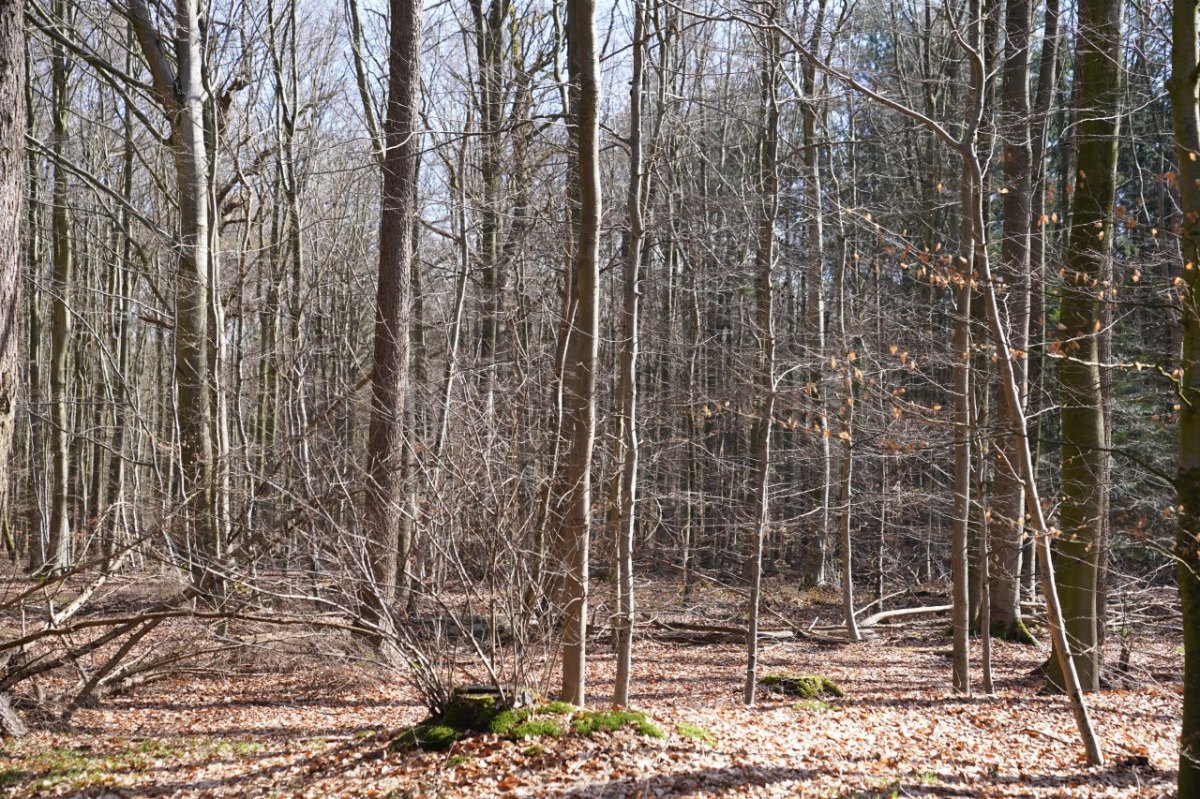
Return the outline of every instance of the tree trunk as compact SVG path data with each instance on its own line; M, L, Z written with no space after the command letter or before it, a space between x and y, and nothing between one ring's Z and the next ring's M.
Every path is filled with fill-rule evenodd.
M573 265L575 319L565 366L564 415L567 422L568 439L564 462L566 498L562 545L565 565L562 700L581 707L586 701L586 637L588 610L588 564L591 505L591 464L595 438L596 378L599 327L599 234L601 207L599 148L599 115L600 99L599 66L593 25L595 0L567 0L567 40L570 92L569 127L576 172L577 235Z
M176 325L174 339L174 367L177 398L182 486L185 501L188 562L194 582L203 589L212 588L211 560L221 558L220 524L215 514L213 429L208 348L209 267L209 199L208 160L204 122L205 93L202 78L200 15L198 0L176 0L174 20L174 64L168 57L144 0L129 0L129 17L153 78L156 94L170 122L179 201L179 255L176 280Z
M1172 74L1170 86L1175 143L1179 169L1179 183L1182 218L1181 240L1184 284L1181 294L1183 349L1176 483L1178 514L1176 549L1177 566L1176 573L1183 614L1184 654L1183 713L1179 760L1178 796L1188 798L1200 796L1200 313L1196 299L1200 290L1200 190L1200 103L1198 99L1198 72L1200 61L1196 0L1177 0L1172 11Z
M1028 352L1030 307L1030 223L1032 186L1029 105L1029 44L1032 15L1032 0L1008 0L1005 19L1006 55L1003 70L1000 128L1003 140L1004 193L1003 198L1003 230L999 272L1006 284L1010 346L1019 353ZM1020 578L1024 529L1023 488L1016 471L1017 434L1012 407L1002 402L1002 430L996 446L996 484L994 492L999 513L994 525L988 525L989 536L994 543L990 564L989 601L990 631L1002 638L1032 641L1020 619ZM1023 357L1013 364L1022 401L1028 397L1028 360Z
M364 508L367 542L368 584L360 590L360 611L363 621L385 635L389 627L389 607L395 594L398 563L396 543L406 496L402 468L406 444L404 425L408 386L413 217L417 213L415 180L420 149L417 125L422 5L418 0L391 0L388 101L383 131L384 146L378 270L374 341L371 415L367 447L367 485Z
M50 433L51 462L49 492L50 511L49 544L42 571L55 574L69 568L71 559L70 476L70 447L72 427L69 403L70 368L69 364L72 329L72 314L69 306L74 262L72 220L69 213L70 203L66 169L64 165L69 107L68 87L71 67L63 46L55 44L51 57L54 172L51 205L52 273L51 282ZM55 16L66 26L65 3L57 2L54 8Z
M1087 690L1099 689L1100 667L1097 604L1097 578L1107 486L1102 483L1106 461L1103 405L1098 357L1098 338L1102 326L1100 300L1105 263L1110 254L1115 190L1120 94L1122 0L1082 0L1079 11L1079 40L1076 57L1077 165L1066 252L1066 270L1060 316L1061 358L1060 364L1062 447L1062 500L1056 566L1066 628L1082 686ZM1062 672L1052 668L1051 681L1062 687Z
M747 665L744 693L744 704L753 705L757 681L759 610L761 594L763 548L769 520L771 436L775 402L774 370L775 364L775 342L773 273L775 256L775 228L779 205L779 171L778 167L779 113L777 87L780 53L779 34L768 32L761 70L760 84L763 120L758 157L758 190L759 220L755 259L756 332L759 346L756 380L759 408L754 424L751 457L755 470L751 538L748 556L750 591L747 630Z
M12 480L11 450L19 388L19 325L18 314L21 238L21 221L25 187L25 48L22 1L18 0L0 0L0 528L8 528L8 490Z
M625 241L626 257L623 293L624 306L622 317L623 334L618 392L623 459L621 473L619 519L617 529L617 594L616 641L617 669L613 703L623 707L628 704L632 664L632 635L635 618L635 604L633 590L633 552L636 517L636 500L639 451L637 420L637 380L641 259L644 240L643 204L645 200L641 132L645 10L642 0L635 0L634 18L629 131L630 160L627 199L628 233Z

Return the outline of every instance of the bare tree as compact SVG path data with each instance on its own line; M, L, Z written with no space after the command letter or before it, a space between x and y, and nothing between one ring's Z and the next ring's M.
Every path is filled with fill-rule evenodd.
M1172 12L1171 102L1175 145L1180 176L1179 182L1182 217L1181 253L1184 264L1184 289L1181 293L1183 345L1182 375L1178 384L1181 408L1178 435L1176 487L1178 511L1176 547L1176 572L1183 613L1184 653L1183 715L1179 757L1178 795L1185 798L1200 795L1200 400L1200 277L1200 149L1200 83L1200 40L1195 2L1176 2Z
M1113 207L1116 187L1117 143L1120 115L1122 0L1081 0L1074 78L1075 82L1077 163L1065 257L1066 269L1060 313L1061 355L1058 371L1062 408L1062 505L1060 513L1062 532L1057 548L1056 571L1070 646L1085 690L1099 690L1101 659L1097 595L1104 527L1107 451L1101 386L1098 339L1103 329L1101 307L1107 287L1102 283L1111 248ZM1051 680L1062 686L1061 672L1052 670Z
M379 264L376 300L370 431L367 446L367 489L365 494L364 515L368 539L366 556L368 584L361 590L361 613L366 622L387 629L389 608L397 582L397 542L406 495L402 470L406 440L404 427L410 353L411 284L417 167L420 154L417 117L420 87L419 82L422 6L419 0L392 0L389 48L388 102L383 131L383 175L379 237Z
M616 620L617 675L613 702L622 706L628 704L630 679L632 668L632 642L635 613L633 573L638 480L638 358L642 253L645 241L644 210L646 198L642 136L642 116L646 23L646 10L644 0L634 0L633 44L629 117L629 181L627 191L627 216L629 229L625 241L625 271L623 287L622 330L623 337L618 393L619 409L619 436L622 455L617 533L617 582L618 604Z
M25 107L25 40L21 0L0 0L0 465L0 525L7 539L9 534L8 491L13 475L10 460L19 393L19 294L22 210L25 190L25 162L24 141L26 120Z
M588 551L590 546L592 461L596 422L596 372L598 356L599 276L599 233L601 210L601 189L599 147L600 88L598 56L593 25L595 0L567 0L566 26L570 91L569 127L575 164L575 195L572 199L578 218L572 281L575 311L565 368L568 380L564 386L564 414L569 434L563 466L566 476L567 504L562 542L565 573L563 600L565 616L563 635L563 700L582 707L586 699L586 644L588 609Z
M152 76L157 98L170 123L179 199L180 226L174 352L183 488L187 501L191 566L196 584L208 587L213 582L212 561L221 559L224 547L217 512L213 432L215 419L212 408L209 339L210 268L209 155L204 123L205 93L202 70L199 0L176 0L169 39L159 34L145 0L129 0L128 15ZM174 50L174 60L168 57L168 41Z

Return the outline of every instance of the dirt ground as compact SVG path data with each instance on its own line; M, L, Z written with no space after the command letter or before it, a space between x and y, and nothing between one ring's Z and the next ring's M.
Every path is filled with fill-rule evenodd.
M823 673L844 688L843 699L804 700L763 693L753 709L740 703L745 653L740 645L691 645L640 639L636 642L633 700L666 735L658 740L631 730L512 742L488 734L456 743L446 752L394 751L387 743L425 714L412 688L349 671L352 667L302 661L221 675L210 670L159 682L78 713L67 732L40 731L0 749L0 796L352 797L565 796L576 797L792 796L803 797L1162 797L1174 795L1182 658L1172 634L1133 639L1127 686L1089 696L1090 711L1104 742L1106 766L1087 767L1065 697L1038 694L1041 681L1033 672L1047 656L1046 648L997 643L995 695L960 698L949 693L949 644L944 618L906 623L858 644L832 646L802 639L765 644L759 672ZM591 705L604 708L611 692L614 661L605 641L592 644ZM663 582L643 591L644 607L671 603L679 586ZM729 599L714 588L694 599L692 620ZM837 610L817 604L806 611L831 621Z

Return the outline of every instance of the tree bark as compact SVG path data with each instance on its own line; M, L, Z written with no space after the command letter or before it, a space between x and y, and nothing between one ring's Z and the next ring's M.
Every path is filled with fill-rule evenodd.
M19 393L19 328L18 313L21 241L21 221L25 187L25 45L23 19L23 3L19 0L0 0L0 527L8 528L8 491L13 475L11 455L15 416Z
M629 228L625 242L626 247L622 321L623 333L618 393L620 405L621 448L623 456L619 497L620 505L617 532L617 592L616 643L617 669L613 703L623 707L628 704L632 664L632 635L635 622L635 606L633 578L633 553L636 519L636 494L638 486L637 370L638 366L640 282L642 251L645 238L643 207L645 200L641 126L645 14L644 0L634 0L633 54L630 93L629 147L630 155L627 212Z
M49 544L41 570L45 573L58 573L69 568L71 559L70 472L71 415L69 410L70 350L72 331L72 313L69 305L74 267L73 236L68 180L64 165L69 107L68 85L71 68L64 48L57 43L53 48L51 60L54 174L51 201L52 274L51 279L50 428L51 463L49 493L50 510ZM65 4L60 1L54 5L54 15L62 24L67 25Z
M417 213L415 180L420 152L418 122L422 5L419 0L391 0L389 55L388 103L383 130L384 149L373 361L371 414L367 446L367 485L364 508L367 542L367 584L360 591L360 611L363 621L385 635L389 627L389 607L395 595L398 565L397 538L406 497L403 468L406 443L404 426L410 356L411 278L413 219Z
M599 153L599 115L600 99L599 66L593 25L595 0L567 0L566 27L570 92L569 127L572 154L576 162L576 190L577 234L573 264L574 323L565 366L564 414L568 436L564 461L566 497L562 542L565 575L563 597L564 606L562 699L580 707L586 702L586 636L588 612L588 561L590 534L592 463L596 416L596 375L599 328L599 233L601 209L601 187Z
M1170 84L1174 136L1179 169L1179 185L1182 216L1181 237L1184 288L1181 292L1183 350L1176 479L1177 507L1176 573L1183 614L1184 656L1183 712L1179 759L1178 796L1187 798L1200 796L1200 309L1196 303L1200 292L1200 94L1197 89L1200 66L1200 37L1197 30L1197 0L1177 0L1172 11L1172 64Z
M1079 41L1076 54L1077 164L1066 251L1066 264L1060 320L1062 360L1058 363L1062 410L1062 501L1056 568L1068 638L1084 690L1099 690L1100 663L1097 603L1097 580L1107 486L1103 484L1106 460L1103 404L1098 359L1098 337L1102 330L1101 299L1105 262L1110 256L1119 128L1122 0L1081 0L1079 11ZM1051 681L1062 687L1061 671L1051 668Z
M1028 93L1032 0L1008 0L1005 21L1006 54L1003 70L1000 130L1003 141L1003 229L999 272L1006 284L1010 346L1020 354L1029 351L1030 293L1030 234L1032 191L1030 126ZM999 513L987 530L994 545L991 549L989 595L990 631L1000 637L1031 641L1020 619L1020 578L1024 529L1023 488L1016 471L1017 434L1012 408L1003 402L1003 428L996 447L996 476L995 495ZM1028 396L1028 360L1022 356L1013 366L1023 402Z
M763 118L758 157L758 191L759 221L754 263L755 273L756 331L759 347L756 375L758 410L753 429L751 459L755 468L751 536L747 554L750 591L747 625L747 665L743 700L747 706L754 703L757 680L759 608L761 598L763 547L769 521L771 438L775 405L775 339L773 274L775 257L775 228L779 207L779 176L778 155L779 133L778 75L780 54L780 39L776 32L768 30L761 70L760 87Z

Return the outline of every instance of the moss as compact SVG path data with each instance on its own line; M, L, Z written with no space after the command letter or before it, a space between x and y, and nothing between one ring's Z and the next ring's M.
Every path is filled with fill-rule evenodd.
M433 751L439 751L448 748L459 738L459 732L454 728L444 724L431 724L424 727L421 733L422 748Z
M460 754L456 754L448 758L445 762L445 767L452 768L462 765L470 761L470 757Z
M528 708L503 710L493 716L487 726L487 731L496 735L505 736L509 735L513 729L527 721L533 710Z
M456 693L438 719L439 723L461 731L474 731L479 732L490 731L494 721L507 710L497 703L495 695L489 694Z
M528 720L512 728L509 734L513 740L523 740L531 738L550 737L561 737L565 732L562 724L556 720L547 718Z
M1037 641L1023 621L1017 619L1010 627L999 622L995 623L991 626L991 633L993 638L1026 645L1036 645Z
M408 751L416 749L421 749L427 751L443 751L449 748L460 736L460 731L450 726L431 720L407 729L389 743L388 748L392 751Z
M797 702L792 705L793 710L801 711L824 712L827 711L839 711L839 707L824 701L815 699L810 699Z
M566 715L573 714L576 708L569 703L556 700L541 706L537 712L542 713L560 715Z
M546 753L547 749L540 744L534 743L522 750L522 754L527 757L537 757Z
M640 734L654 738L662 738L666 735L659 727L649 720L643 712L637 711L609 710L611 711L582 711L573 718L571 724L573 730L579 735L591 735L598 731L615 731L628 726L634 727Z
M765 687L774 689L789 695L805 698L814 698L825 696L840 698L844 696L843 691L833 681L822 675L769 674L760 679L760 684Z
M709 731L701 727L687 723L679 723L676 727L676 731L681 737L689 739L697 740L710 745L715 745L718 739Z

